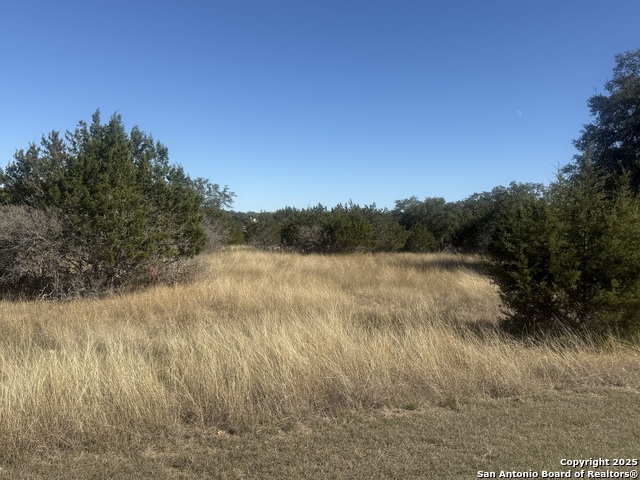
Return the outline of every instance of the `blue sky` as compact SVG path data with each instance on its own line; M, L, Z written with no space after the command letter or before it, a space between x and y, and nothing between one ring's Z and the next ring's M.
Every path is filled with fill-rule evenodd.
M72 129L99 108L105 121L116 111L121 114L128 130L135 124L168 146L172 163L181 163L193 177L202 176L229 187L237 194L234 209L241 211L271 211L286 206L306 207L321 203L330 206L347 201L393 208L395 200L411 197L442 196L451 202L514 181L547 183L554 178L556 168L569 162L575 152L571 142L590 119L586 102L610 78L616 53L640 48L640 3L636 0L473 1L361 0L93 1L43 1L23 0L0 3L0 165L4 167L16 151L52 130Z

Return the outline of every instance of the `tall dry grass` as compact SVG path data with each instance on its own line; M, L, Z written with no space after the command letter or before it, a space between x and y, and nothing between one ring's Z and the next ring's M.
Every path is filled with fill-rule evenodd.
M134 445L156 435L171 435L187 424L201 428L252 429L261 425L304 420L305 415L334 414L345 408L405 407L450 401L471 396L517 396L553 390L613 386L637 389L640 385L640 355L637 349L613 343L605 350L576 339L561 345L526 345L507 338L494 327L500 314L497 290L481 272L481 265L475 258L447 255L388 254L341 256L305 256L236 249L207 256L201 277L191 284L156 288L117 297L61 303L42 302L0 303L0 454L8 457L54 447L103 449Z

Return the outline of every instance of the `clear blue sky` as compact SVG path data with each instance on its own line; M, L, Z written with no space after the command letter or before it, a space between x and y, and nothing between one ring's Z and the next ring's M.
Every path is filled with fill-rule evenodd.
M128 130L136 124L169 147L171 162L182 164L193 177L204 176L237 192L236 211L270 211L286 206L306 207L320 203L330 206L347 201L393 208L395 200L411 197L444 196L449 202L514 181L547 183L554 178L556 167L568 163L575 152L571 142L590 119L586 100L610 78L616 53L640 48L639 0L482 0L434 1L420 0L300 0L60 1L8 0L0 3L0 165L4 167L16 151L52 130L72 129L99 108L105 121L116 111L121 114Z

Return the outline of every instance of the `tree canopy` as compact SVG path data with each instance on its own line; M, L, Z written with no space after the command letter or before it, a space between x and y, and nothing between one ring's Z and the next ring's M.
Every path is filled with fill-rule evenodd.
M604 173L619 176L625 171L630 173L633 191L636 195L640 190L640 49L616 55L612 78L604 86L607 94L597 94L588 99L588 105L594 121L584 126L580 137L573 142L579 151L575 164L569 166L569 170L575 172L580 170L585 162L591 162Z

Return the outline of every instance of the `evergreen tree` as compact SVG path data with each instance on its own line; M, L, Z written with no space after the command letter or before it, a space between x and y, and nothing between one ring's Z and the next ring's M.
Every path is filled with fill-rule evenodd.
M624 175L615 181L617 186L613 192L603 186L612 182L592 165L584 163L580 176L559 175L545 197L522 204L501 222L490 250L496 260L494 277L501 290L501 295L509 314L508 325L522 331L535 332L553 330L559 327L592 332L615 332L631 338L640 334L640 220L640 200L633 196L629 175Z
M457 204L458 216L458 222L453 235L453 243L456 248L466 251L481 253L487 253L494 238L497 227L506 216L513 212L522 204L541 197L545 188L540 184L511 182L508 187L500 186L494 188L489 192L476 193Z
M378 209L374 204L360 209L361 212L370 224L373 232L373 251L380 252L388 252L399 251L403 249L410 232L403 227L396 219L392 212L386 209Z
M634 196L632 191L630 175L625 175L618 182L614 195L612 208L605 218L606 222L601 242L606 247L598 258L598 268L605 274L601 280L603 288L594 295L593 304L602 314L601 321L606 328L629 336L633 335L640 336L640 199Z
M329 252L332 248L327 226L330 214L324 205L319 204L314 207L298 210L300 209L290 208L276 212L275 218L280 219L281 225L281 236L283 245L289 248L293 248L301 252L308 253L316 252L317 253Z
M509 327L522 331L534 332L551 327L559 320L553 289L553 279L550 269L551 256L549 240L549 211L546 198L530 198L522 202L508 215L501 219L489 248L494 260L493 276L500 289L501 297L509 316Z
M588 101L595 120L584 128L582 135L574 144L580 151L573 164L565 167L540 201L527 208L520 207L501 221L491 248L497 267L494 276L501 289L504 302L509 309L510 323L525 330L552 329L559 325L583 331L599 331L616 332L631 338L640 337L640 200L637 196L640 182L640 50L617 55L613 79L605 84L610 96L596 95Z
M212 208L230 204L233 194L203 179L192 180L181 167L169 164L167 148L136 127L127 135L120 115L113 115L107 124L100 123L100 112L96 111L89 126L81 121L75 130L66 134L66 141L55 131L42 139L40 146L33 144L25 151L20 149L2 174L2 198L7 203L53 213L65 230L65 236L74 253L60 256L58 277L69 279L73 272L75 279L57 287L59 295L86 292L98 293L141 281L150 270L157 271L198 253L206 242L203 224L203 211L205 204Z
M375 241L373 227L362 212L359 206L350 203L345 206L340 204L333 208L327 218L326 228L330 241L330 251L337 253L370 252L373 248Z
M420 225L416 225L408 231L408 235L404 246L404 250L416 253L423 253L435 251L438 247L438 242L433 234L426 228Z
M444 198L438 197L429 197L421 201L414 196L407 199L396 201L396 206L393 212L399 222L405 229L417 232L421 231L425 229L433 235L436 240L438 249L442 250L451 246L456 232L459 226L459 212L453 203L446 202Z

